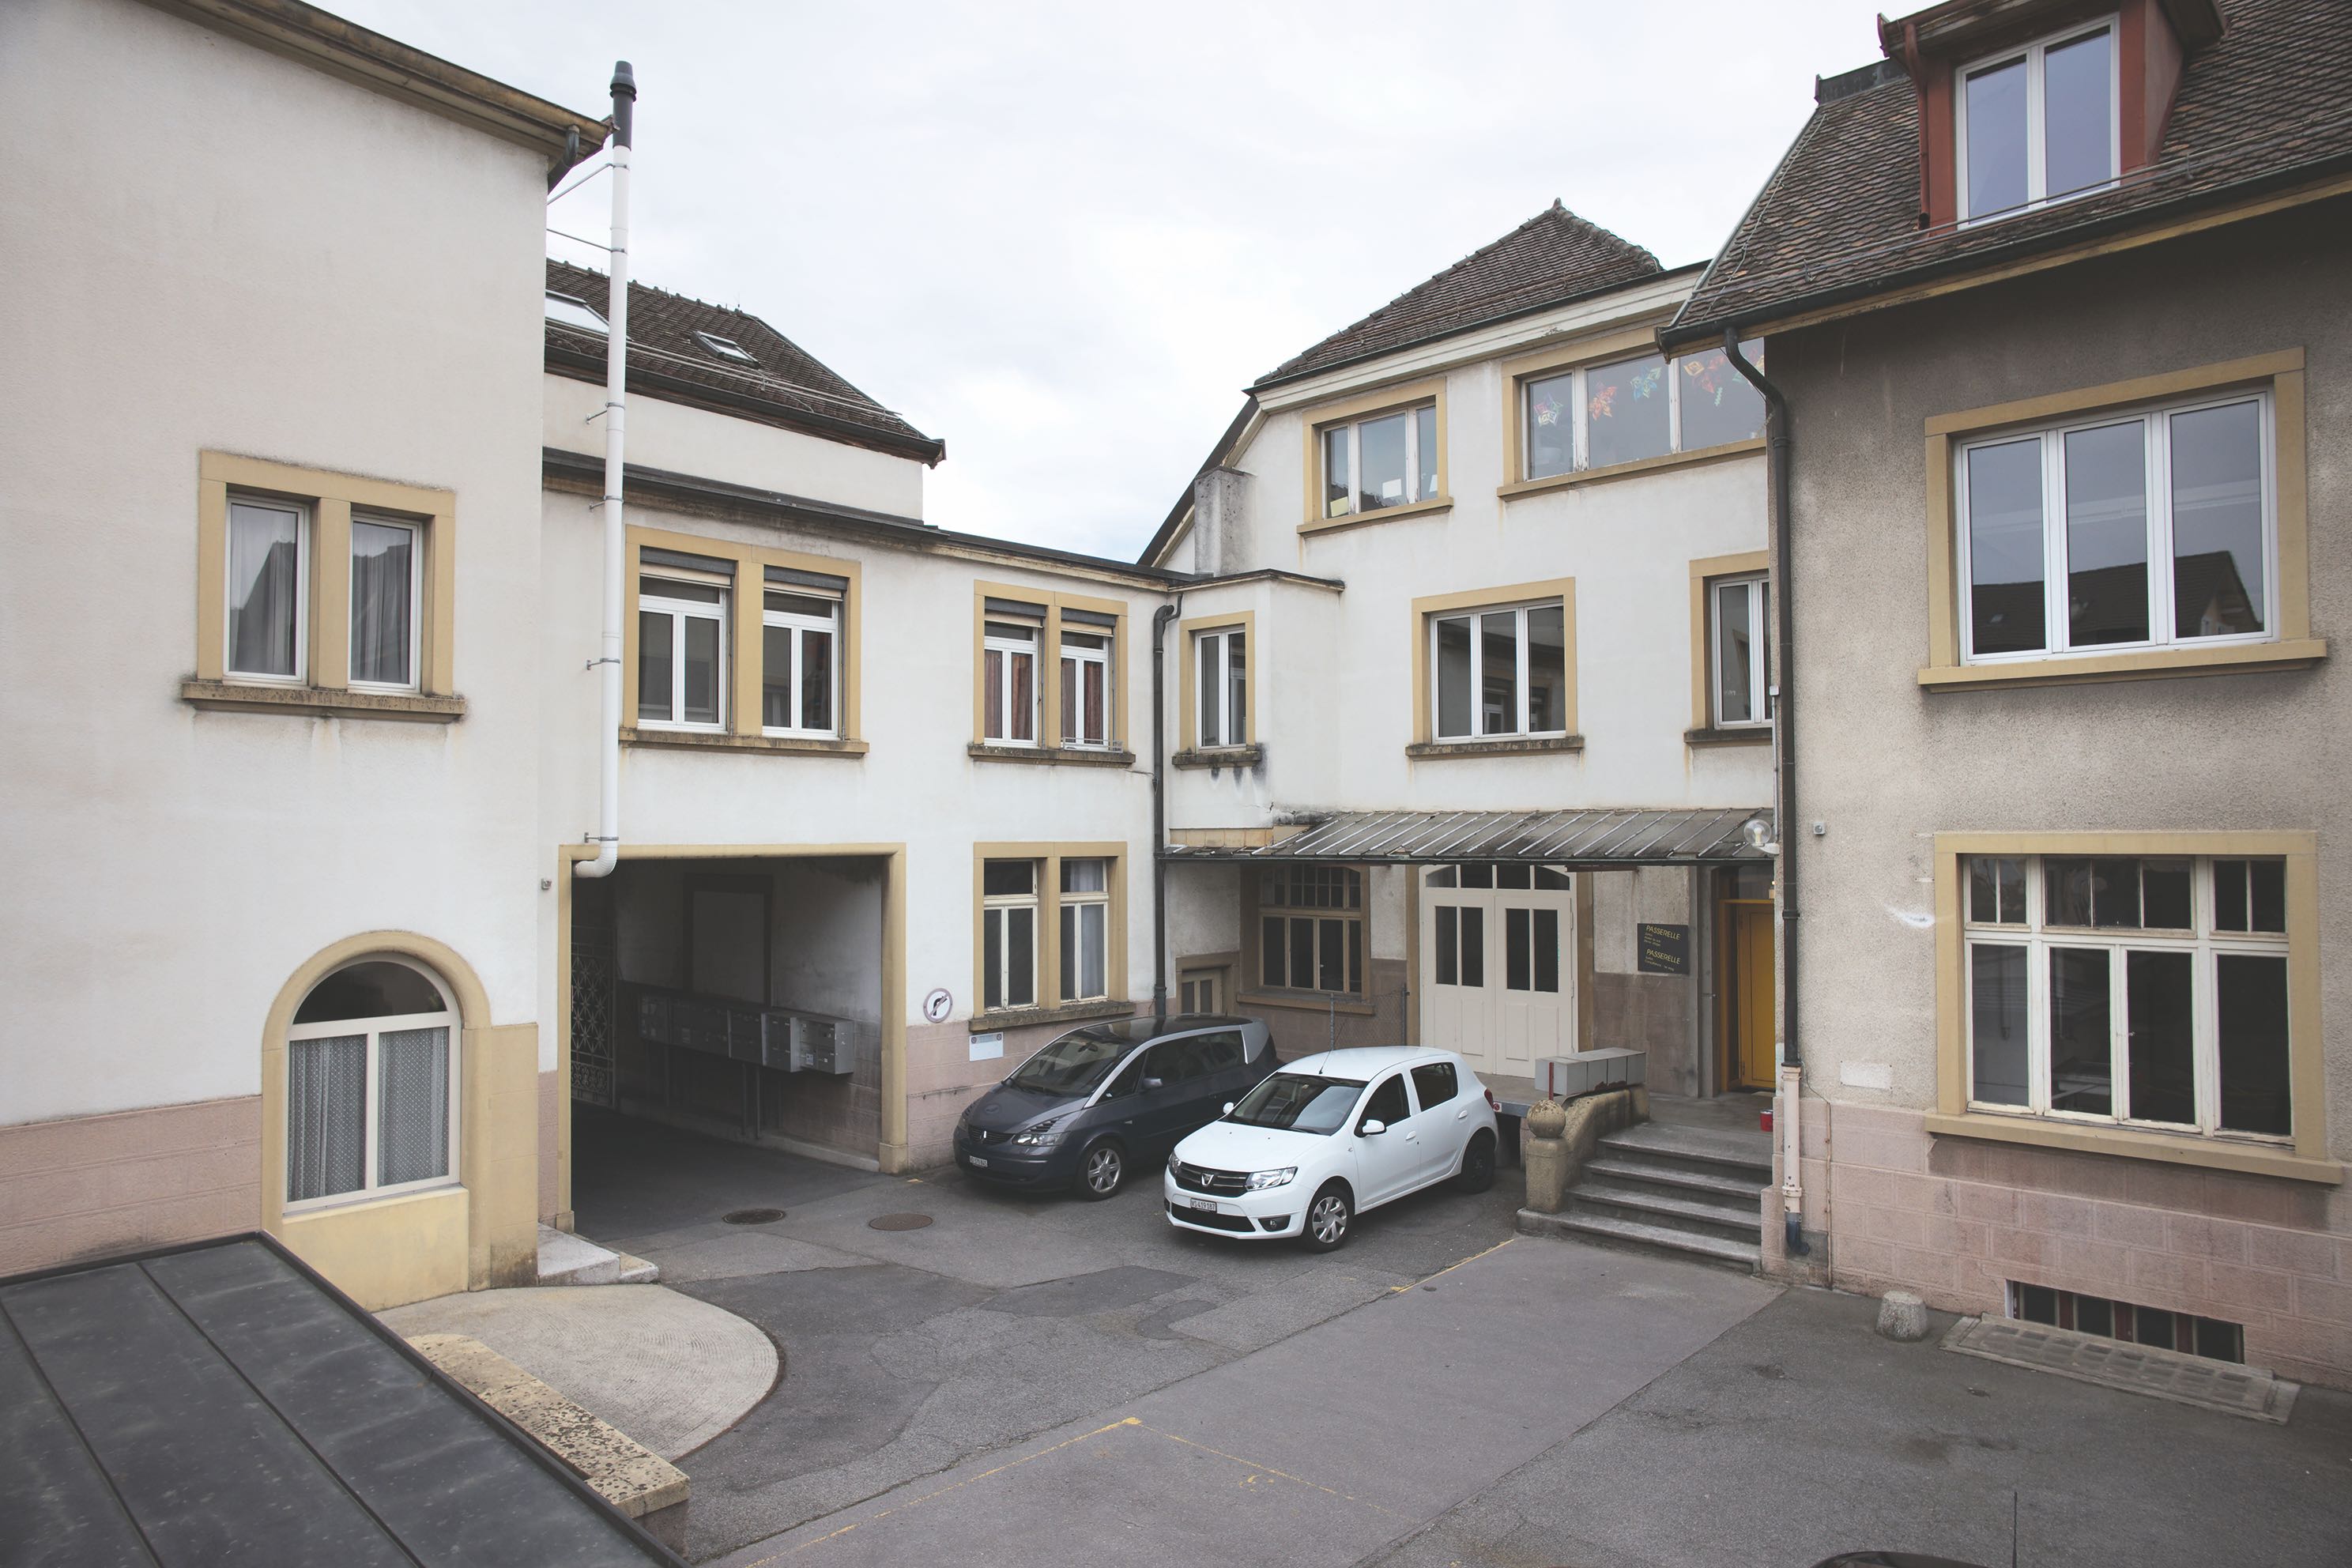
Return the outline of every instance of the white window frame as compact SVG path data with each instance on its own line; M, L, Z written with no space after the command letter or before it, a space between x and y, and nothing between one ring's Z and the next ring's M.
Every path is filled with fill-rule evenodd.
M1420 412L1437 409L1435 398L1425 398L1415 403L1318 426L1316 447L1324 519L1328 520L1358 516L1370 516L1435 499L1435 492L1424 495L1420 489L1423 471L1420 446ZM1360 437L1362 426L1401 416L1406 416L1406 469L1404 500L1360 512L1355 504L1361 468ZM1329 437L1342 431L1346 433L1349 467L1349 495L1344 504L1329 499Z
M1219 750L1246 746L1250 716L1244 710L1237 734L1233 711L1232 639L1241 638L1245 668L1249 654L1245 626L1233 625L1195 633L1194 668L1196 684L1200 682L1200 652L1213 643L1214 680L1196 694L1195 744L1201 750ZM1213 711L1215 719L1214 739L1211 739L1209 726L1204 722ZM1246 710L1248 695L1244 683L1243 702Z
M1767 730L1772 722L1769 668L1769 574L1743 574L1706 579L1706 605L1709 679L1707 707L1710 724L1721 730ZM1753 652L1748 681L1751 718L1727 721L1719 709L1724 683L1724 653L1719 594L1734 587L1747 590Z
M404 530L410 534L407 650L408 678L402 682L385 683L364 681L353 676L349 683L352 689L412 693L420 689L424 558L427 542L425 526L414 519L354 510L352 516L354 543L357 526L362 523L383 528ZM351 591L346 593L348 623L345 631L347 651L355 652L351 646L358 632L355 558L346 561L346 570L351 573ZM355 658L346 668L356 668Z
M639 711L634 721L638 728L716 733L727 731L728 720L731 632L734 584L725 577L669 567L640 569L638 583L638 636L642 638L642 614L648 611L670 616L670 718L652 719L643 717L644 691L639 688ZM685 720L685 621L689 618L709 619L718 626L717 718L715 721ZM645 591L648 582L670 581L719 589L719 598L716 604L688 599L675 599ZM643 677L643 649L641 640L638 651L640 681Z
M772 737L839 738L841 715L844 596L836 592L792 584L762 584L761 702L762 734ZM811 726L804 723L803 672L804 635L810 631L825 635L830 642L828 710L835 721L826 726ZM786 678L793 724L779 727L765 724L766 660L765 629L772 626L793 630ZM834 615L822 618L803 613L772 607L766 600L771 592L832 604Z
M759 368L759 360L734 340L698 329L693 335L706 350L725 360L754 368Z
M291 1048L296 1042L364 1035L367 1041L363 1109L364 1145L362 1187L283 1204L283 1211L294 1214L461 1184L462 1032L455 1005L440 978L420 966L387 957L376 961L399 963L428 981L444 1004L440 1012L337 1020L290 1026L287 1032L289 1089L282 1100L287 1139L292 1141ZM405 1183L380 1184L380 1043L383 1033L439 1026L446 1031L448 1076L446 1173ZM283 1159L277 1179L287 1181Z
M984 613L982 680L983 685L982 741L988 745L1027 748L1041 747L1042 692L1040 680L1045 631L1042 622L1009 614ZM1015 711L1013 669L1015 658L1028 658L1032 670L1028 704L1028 739L987 733L988 698L993 697L1004 719L1003 729L1012 731ZM987 677L985 655L993 651L1004 656L999 662L997 691L986 692ZM1020 626L1031 633L1027 640L998 636L986 628L995 625Z
M2118 15L2111 14L1981 57L1955 68L1951 76L1955 121L1954 152L1954 197L1958 219L1964 226L2112 190L2121 175L2120 29ZM2047 192L2044 60L2049 50L2079 41L2103 30L2109 36L2109 174L2106 179L2053 196ZM2026 66L2026 157L2027 201L2021 205L1977 214L1968 210L1968 83L1970 77L2021 60Z
M1058 955L1065 964L1076 955L1073 973L1083 981L1085 960L1082 945L1086 923L1083 910L1099 910L1099 967L1103 981L1102 990L1076 994L1061 993L1060 975L1056 975L1056 990L1060 1004L1074 1005L1108 998L1110 982L1110 889L1116 871L1108 857L1066 857L1056 861L1056 877L1066 880L1065 868L1080 863L1093 863L1102 867L1102 889L1076 891L1056 887Z
M581 298L553 290L546 290L545 299L549 308L545 312L545 320L572 329L605 336L609 336L609 322L603 313ZM569 307L583 313L593 320L593 324L573 319L569 313L557 313L556 306Z
M1116 636L1116 627L1085 624L1060 627L1056 677L1059 680L1063 667L1076 665L1077 678L1072 689L1074 700L1062 702L1061 727L1069 733L1056 739L1058 744L1072 749L1105 751L1110 749L1117 732L1116 713L1117 694L1111 654ZM1102 731L1099 736L1087 736L1082 732L1083 723L1085 670L1089 664L1102 669L1103 700ZM1100 639L1100 647L1073 647L1069 640L1073 636Z
M1566 729L1537 730L1528 727L1530 710L1528 612L1537 609L1560 609L1565 631L1565 603L1561 597L1503 603L1430 614L1425 630L1430 674L1429 713L1432 739L1445 743L1565 736ZM1517 709L1515 728L1486 732L1483 727L1484 617L1508 613L1514 616ZM1470 705L1473 731L1467 734L1448 734L1443 731L1442 685L1444 677L1438 637L1441 625L1462 620L1470 624Z
M1031 869L1030 891L1025 894L990 894L985 891L986 868L995 860L982 861L982 966L985 971L986 936L992 922L998 927L996 973L985 976L981 1001L982 1012L1024 1011L1042 1005L1039 984L1042 964L1044 899L1042 886L1047 861L1011 858L1001 863L1028 865ZM1010 935L1011 913L1026 910L1030 918L1029 1001L1012 1002L1014 970ZM985 981L993 979L997 988L997 1000L992 1004L987 999Z
M1519 423L1519 472L1510 477L1518 481L1538 482L1591 469L1588 371L1622 364L1648 355L1622 354L1572 366L1526 373L1518 376L1516 416ZM1536 386L1565 378L1570 380L1570 467L1561 474L1539 475L1533 474L1532 393ZM1698 354L1666 356L1664 375L1668 384L1669 447L1660 457L1684 455L1683 397L1688 386L1680 366ZM1761 363L1764 348L1762 339L1743 341L1740 352L1752 363ZM1726 363L1727 373L1737 378L1741 374ZM1656 457L1626 461L1656 461Z
M314 508L308 502L267 495L230 492L221 545L223 583L223 670L226 679L237 683L301 687L310 679L309 665ZM241 506L260 510L292 513L296 519L296 595L293 647L293 671L290 675L240 670L235 666L236 624L235 584L228 570L234 558L235 510Z
M2057 424L1979 436L1954 443L1953 468L1958 627L1963 664L2027 663L2160 648L2191 648L2268 643L2280 640L2275 408L2272 390L2262 386L2176 401L2144 404ZM2175 618L2170 422L2174 416L2252 402L2258 406L2264 574L2262 632L2179 638L2174 632ZM2146 641L2066 646L2070 637L2064 476L2065 436L2136 421L2142 423L2151 635ZM1980 654L1974 650L1972 534L1968 456L1971 451L2027 439L2040 440L2042 524L2044 646L2042 649Z
M1181 970L1179 974L1179 1011L1185 1014L1223 1015L1226 971L1223 966Z
M1963 940L1959 1000L1967 1045L1964 1085L1969 1111L2097 1127L2118 1127L2225 1141L2292 1148L2293 1133L2273 1135L2220 1127L2219 994L2216 959L2227 953L2291 960L2291 932L2220 931L2214 927L2213 862L2275 858L2258 855L2104 856L2035 855L1963 857L1959 869ZM2184 952L2191 954L2192 1044L2197 1121L2193 1125L2131 1119L2127 952ZM2191 864L2191 928L2189 931L2050 925L2046 919L2044 861L2048 858L2189 859ZM2053 948L2109 951L2110 1096L2113 1111L2106 1115L2053 1109L2050 1079L2049 962ZM1975 1099L1974 952L1981 946L2025 949L2028 1103L2023 1106ZM1979 921L1971 905L1969 868L1973 858L2024 860L2027 915L2023 923Z

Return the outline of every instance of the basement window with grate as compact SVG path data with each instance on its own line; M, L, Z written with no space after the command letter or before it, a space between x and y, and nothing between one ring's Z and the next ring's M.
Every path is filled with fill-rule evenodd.
M2012 1281L2008 1286L2008 1317L2136 1344L2237 1363L2245 1362L2243 1328L2237 1323L2071 1291Z

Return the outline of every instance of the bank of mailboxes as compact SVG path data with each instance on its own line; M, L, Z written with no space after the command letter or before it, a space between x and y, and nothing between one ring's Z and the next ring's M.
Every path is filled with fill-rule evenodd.
M637 1021L639 1037L649 1043L715 1055L784 1071L805 1071L839 1076L854 1072L860 1037L873 1028L852 1020L798 1009L758 1006L747 1003L641 986L638 991Z
M1646 1085L1646 1051L1625 1047L1605 1047L1571 1056L1538 1058L1533 1076L1538 1094L1562 1102L1606 1085Z

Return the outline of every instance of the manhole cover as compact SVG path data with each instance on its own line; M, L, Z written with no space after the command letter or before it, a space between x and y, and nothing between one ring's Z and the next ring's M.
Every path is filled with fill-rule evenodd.
M786 1217L786 1211L779 1208L749 1208L730 1212L722 1216L723 1223L737 1226L750 1226L772 1224Z
M918 1213L895 1213L877 1216L867 1221L870 1228L885 1231L902 1231L918 1229L929 1226L934 1222L932 1216Z

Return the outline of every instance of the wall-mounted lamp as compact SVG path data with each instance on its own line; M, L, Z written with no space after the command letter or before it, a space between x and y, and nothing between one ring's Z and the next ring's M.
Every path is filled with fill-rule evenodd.
M1741 836L1749 848L1766 855L1777 857L1780 851L1780 846L1772 838L1772 824L1761 815L1748 819L1742 826Z

